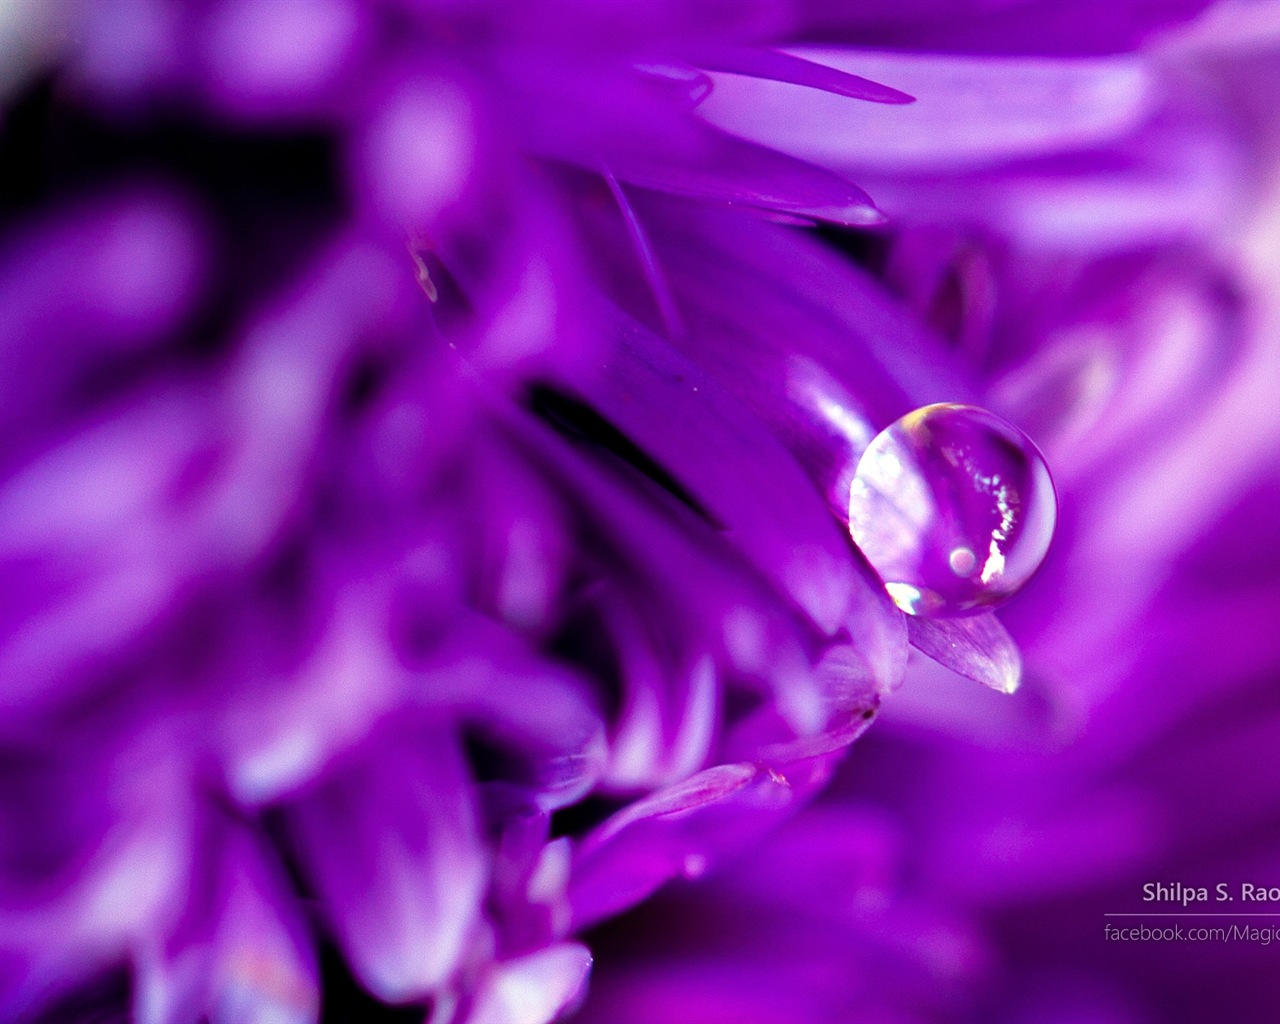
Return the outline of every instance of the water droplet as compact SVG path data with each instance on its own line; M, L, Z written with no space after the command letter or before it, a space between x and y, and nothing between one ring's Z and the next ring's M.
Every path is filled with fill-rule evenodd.
M1056 522L1056 497L1046 463L1036 447L1020 430L985 409L955 404L934 404L911 412L876 435L860 459L850 491L850 529L856 543L882 578L893 601L908 614L941 617L977 613L1005 601L1027 583L1046 555Z

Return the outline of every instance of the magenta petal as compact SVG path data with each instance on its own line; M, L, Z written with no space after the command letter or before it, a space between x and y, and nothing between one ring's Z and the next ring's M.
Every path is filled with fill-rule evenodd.
M1118 57L1067 60L1042 58L990 58L884 53L832 49L806 52L806 56L840 69L857 70L898 82L919 99L908 108L855 104L816 90L750 78L723 79L697 111L718 127L808 161L847 173L874 168L889 171L971 168L1062 149L1112 141L1137 127L1152 111L1161 94L1151 66L1140 58Z
M185 393L157 394L144 406L75 435L0 485L0 563L11 598L0 626L0 671L8 681L0 701L8 709L66 699L69 682L161 620L194 569L192 522L176 513L174 498L184 475L200 462L202 434L211 426L207 406Z
M403 701L404 674L381 632L386 627L386 598L374 588L351 580L348 592L335 600L326 619L316 625L317 634L307 655L278 674L262 674L250 664L239 669L245 680L241 696L224 707L219 739L229 788L237 803L250 808L282 800L316 777L328 762L359 742L382 716Z
M907 616L911 644L929 657L955 672L1004 693L1014 693L1020 685L1022 665L1018 646L993 613L962 618L930 619Z
M534 62L511 69L522 89L543 99L521 111L534 147L544 154L595 172L607 171L623 182L669 193L851 225L878 224L884 219L864 192L840 174L746 140L751 132L740 132L741 138L716 128L682 104L672 105L650 76L636 73L612 77L584 77L560 66L552 68ZM573 119L550 115L570 103L579 111Z
M611 634L625 693L613 737L605 782L621 790L651 788L688 776L705 764L716 729L720 710L720 689L717 669L707 649L675 653L642 617L643 609L632 606L620 592L598 602Z
M628 481L600 471L588 453L564 446L536 423L519 418L510 425L550 479L554 479L589 516L593 531L607 541L603 555L623 586L596 588L594 601L604 621L633 635L640 621L661 640L650 641L659 650L681 652L674 667L681 673L700 673L699 662L709 645L720 669L733 684L763 689L777 703L778 727L787 738L821 732L842 712L843 696L824 691L828 680L812 666L815 646L823 647L822 637L804 613L788 604L786 596L770 586L732 546L732 539L689 515L677 515L651 492L628 486ZM905 625L869 568L865 568L851 591L840 620L868 673L867 693L885 694L900 680L907 649ZM654 730L669 721L673 735L687 736L693 723L684 721L685 701L700 722L710 702L699 694L710 690L682 684L674 689L660 672L662 687L637 704ZM649 664L642 651L615 637L623 655L632 654L622 681L628 703L632 684L641 681L629 671ZM671 779L671 765L688 764L682 755L670 761L665 747L643 759ZM692 752L698 745L681 743L676 747ZM671 671L669 652L659 659ZM848 556L857 560L856 550L847 548ZM752 759L745 747L739 757Z
M476 992L467 1024L547 1024L573 1008L583 996L592 964L591 952L579 943L561 943L521 957L494 965Z
M600 374L574 381L594 407L652 457L662 464L717 522L733 544L771 580L795 600L827 634L836 632L853 589L861 585L846 542L801 470L762 425L721 389L717 382L640 325L619 317L615 349Z
M959 369L958 361L895 300L862 272L795 232L776 225L652 197L637 210L653 227L657 259L665 270L689 329L672 343L713 375L732 395L764 422L804 469L837 517L848 517L848 490L860 455L877 431L913 408L933 401L962 400L975 392Z
M706 46L696 50L695 63L709 71L722 72L795 84L845 97L887 104L904 104L914 102L914 97L900 91L865 78L777 50L724 46Z
M329 409L335 378L375 322L382 330L394 325L405 288L383 252L347 243L317 260L306 286L272 305L250 329L225 378L203 388L160 381L136 403L84 424L0 484L0 564L12 592L23 595L0 624L0 673L14 682L0 698L11 705L48 696L50 677L66 682L123 650L180 606L189 592L219 573L251 564L277 535L311 477L315 448Z
M819 689L826 703L824 727L816 733L797 735L773 708L764 708L729 729L724 743L726 757L751 759L785 774L794 784L816 770L815 782L819 782L825 765L805 765L802 771L798 771L802 763L841 751L860 736L870 725L880 705L882 694L864 656L856 646L844 644L834 646L824 654L814 669ZM904 643L899 650L898 676L905 668L906 652Z
M478 610L523 635L538 637L553 629L572 566L574 540L569 509L532 467L501 444L478 444L468 459L469 474L475 481L468 496L476 521L465 524L465 533L474 536L482 591L476 600Z
M551 815L539 812L517 813L508 818L498 839L487 903L495 927L496 955L500 960L544 945L565 935L568 931L569 913L565 891L569 877L572 853L570 839L565 835L548 842Z
M606 166L621 180L636 185L688 197L746 205L849 226L863 226L880 223L884 218L864 191L842 177L819 166L710 128L696 132L688 151L678 160L666 160L662 151L642 148L610 151Z
M320 995L316 964L303 921L281 870L252 835L239 824L219 821L207 876L196 881L186 917L158 949L145 951L139 958L139 983L135 1013L138 1024L191 1024L200 1019L227 1022L270 1020L282 1024L309 1024L319 1017Z
M31 439L26 430L13 431L16 422L28 426L27 417L63 407L91 376L118 361L121 365L154 347L187 316L200 291L204 264L201 226L185 202L163 192L134 189L65 207L56 217L43 217L23 231L7 231L0 267L0 307L6 311L0 327L0 449L8 456L14 443ZM47 429L47 423L31 422L37 437Z
M980 223L1004 236L1016 237L1022 250L1044 249L1092 260L1110 251L1132 253L1148 245L1164 245L1183 239L1193 246L1235 218L1246 215L1248 171L1241 160L1236 138L1223 120L1202 114L1195 97L1176 105L1172 103L1137 125L1119 126L1128 132L1096 148L1095 141L1070 139L1047 140L1043 151L1015 159L991 153L1001 164L980 175L965 173L965 168L938 168L913 176L890 164L879 170L869 163L858 169L858 177L875 190L881 207L892 217L902 216L918 223ZM1021 274L1007 276L1005 283L1021 287Z
M819 0L804 0L800 7L803 38L855 39L881 50L905 50L929 54L964 53L997 55L1001 54L1086 55L1116 53L1137 49L1146 41L1189 20L1209 6L1213 0L1110 0L1090 7L1086 18L1078 4L1065 0L863 0L858 3L834 4Z
M17 742L9 735L0 758L0 779L6 798L0 804L0 1016L7 1020L32 1020L39 1002L92 976L124 964L139 941L150 941L185 901L194 844L186 749L174 749L161 724L143 741L127 727L120 736L118 707L81 715L80 721L45 725L41 742Z
M384 1001L397 1002L426 996L448 979L463 955L465 939L477 919L488 870L469 794L469 775L456 739L449 730L437 729L406 735L382 735L371 738L369 746L338 765L330 776L287 806L287 817L299 859L356 974L368 989Z
M638 902L674 876L699 876L711 862L735 851L772 825L794 804L795 792L784 776L748 763L716 766L627 807L586 837L578 851L569 892L575 928L581 928Z
M583 681L528 650L510 634L481 619L464 617L457 629L425 663L417 665L406 690L411 699L434 713L443 712L471 726L480 737L506 751L521 767L508 782L526 789L532 802L543 811L555 810L583 798L597 783L606 765L605 729L597 699Z

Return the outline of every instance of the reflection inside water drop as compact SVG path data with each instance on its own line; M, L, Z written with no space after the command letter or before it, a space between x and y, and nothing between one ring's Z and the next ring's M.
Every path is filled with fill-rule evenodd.
M1005 601L1029 581L1047 554L1056 519L1056 498L1047 466L1035 445L1017 428L984 409L965 405L935 404L913 411L877 434L860 459L850 490L850 529L854 539L883 580L892 599L909 614L940 617L977 613Z

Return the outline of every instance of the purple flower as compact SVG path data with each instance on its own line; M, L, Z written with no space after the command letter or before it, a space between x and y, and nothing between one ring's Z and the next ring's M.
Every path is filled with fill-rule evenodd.
M1009 12L871 4L848 16L802 5L219 2L182 7L135 0L77 5L40 37L52 54L6 95L1 240L0 560L8 583L0 651L0 1016L127 1013L146 1023L364 1018L399 1004L435 1022L552 1021L584 998L591 927L606 951L630 924L603 925L677 877L696 878L758 842L815 797L892 690L904 734L950 715L954 734L1033 742L1035 706L1092 708L1134 678L1095 653L1147 619L1165 568L1232 496L1247 459L1154 537L1113 513L1122 493L1161 507L1167 454L1200 452L1251 378L1236 281L1206 236L1224 222L1253 153L1173 67L1205 63L1199 49L1134 49L1202 5L1123 3L1085 32L1054 2ZM964 844L982 813L921 815L886 784L880 813L843 777L829 803L801 813L766 852L699 890L708 923L737 905L770 935L725 924L679 966L618 954L592 1012L610 1019L752 1019L767 980L769 1019L839 1019L871 1004L892 1015L918 961L964 985L994 963L982 912L941 885L897 900L877 848L914 826L932 858ZM1067 497L1067 541L1011 617L1030 659L1026 696L1007 703L1022 678L1020 651L991 610L1035 575L1053 530L1056 497L1037 449L1015 423L1041 440ZM816 955L831 936L895 965L887 985ZM823 905L841 887L875 921ZM944 775L954 740L934 740L925 760ZM836 878L844 850L859 873L852 887ZM1093 560L1111 568L1100 609ZM1120 391L1158 372L1156 392ZM1162 363L1172 337L1188 354Z
M820 98L757 83L718 93L717 123L738 127L757 117L756 137L853 170L896 220L877 265L907 303L952 341L956 358L976 372L983 401L1033 431L1053 465L1062 505L1061 529L1043 573L1004 617L1024 652L1026 685L1014 700L963 688L939 666L913 661L873 732L858 744L820 800L714 879L670 892L596 936L598 966L584 1020L989 1021L993 1022L1271 1020L1276 995L1272 919L1136 917L1142 913L1268 911L1274 906L1246 900L1280 870L1275 828L1275 641L1277 545L1262 524L1275 516L1277 421L1273 404L1275 315L1270 182L1274 119L1250 93L1274 70L1273 11L1231 4L1182 34L1125 57L1049 60L1033 48L1015 60L877 52L881 77L919 96L910 118L934 103L936 123L912 136L809 132L833 113ZM1062 103L1018 121L1008 109L1052 80L1068 88ZM1115 941L1108 924L1180 931L1183 940ZM1145 891L1174 883L1206 891L1190 905ZM980 84L1014 78L1024 86L992 97Z
M719 133L694 111L709 66L795 76L868 100L905 100L884 86L723 40L762 29L638 7L623 23L569 4L576 31L505 8L220 3L185 9L141 2L78 8L55 61L9 98L6 129L9 188L0 280L7 321L0 557L6 572L0 891L2 1012L24 1017L124 971L129 1012L143 1021L313 1019L353 998L417 1005L440 1020L550 1019L577 995L590 961L574 932L763 830L819 784L900 673L907 643L901 618L787 448L686 354L654 332L675 309L636 204L653 192L654 220L680 215L687 197L766 212L876 220L866 195L837 175Z

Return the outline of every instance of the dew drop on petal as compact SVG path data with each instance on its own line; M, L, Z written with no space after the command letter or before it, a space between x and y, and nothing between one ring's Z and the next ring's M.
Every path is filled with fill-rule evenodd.
M890 596L902 610L912 615L943 617L977 613L1005 601L1027 583L1044 560L1053 534L1057 512L1055 491L1043 456L1022 431L982 408L953 404L935 404L912 411L877 434L861 457L850 489L850 529L854 540L881 577Z

